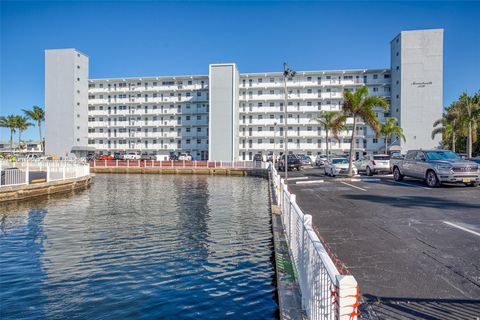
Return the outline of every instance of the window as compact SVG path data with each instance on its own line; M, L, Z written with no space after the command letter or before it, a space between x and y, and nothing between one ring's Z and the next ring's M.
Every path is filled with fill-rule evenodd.
M269 105L270 107L274 107L275 105L275 103L274 102L270 102Z
M376 74L374 74L373 77L373 79L378 79L378 75Z
M386 79L390 78L390 75L388 74L384 74L384 78Z
M312 81L312 77L307 77L307 81Z
M258 144L262 144L263 143L262 139L258 139Z
M260 77L258 80L258 83L262 83L263 81L262 77L261 79Z
M378 138L373 138L373 143L376 144L378 143Z
M276 82L275 81L275 79L273 78L271 78L269 79L270 83Z
M201 139L197 139L197 144L201 144Z
M201 92L197 92L197 96L201 96Z

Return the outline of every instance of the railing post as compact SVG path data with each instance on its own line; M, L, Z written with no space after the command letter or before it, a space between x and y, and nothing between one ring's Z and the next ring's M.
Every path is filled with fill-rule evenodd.
M289 244L291 247L292 239L292 212L293 204L296 203L296 196L295 194L291 194L290 196L289 207Z
M118 167L118 159L114 161L116 161L116 167Z
M50 165L47 165L46 170L47 168L46 173L46 182L49 182L50 180L50 176L49 178L50 174Z
M29 183L29 163L27 162L26 170L26 174L25 176L26 180L25 184L28 185Z
M94 158L93 163L93 167L96 167L96 160Z
M107 160L104 160L104 167L108 166L107 165Z
M337 319L342 320L354 320L358 319L358 301L359 297L358 284L354 277L351 275L338 275L336 276L337 298Z
M220 166L222 169L223 166L223 162L221 160L220 162Z
M141 160L137 160L138 162L138 167L141 167Z
M127 159L127 167L131 166L129 164L129 161L131 160Z
M183 160L183 168L185 168L185 160Z
M62 180L65 180L66 168L65 163L64 166L62 168Z

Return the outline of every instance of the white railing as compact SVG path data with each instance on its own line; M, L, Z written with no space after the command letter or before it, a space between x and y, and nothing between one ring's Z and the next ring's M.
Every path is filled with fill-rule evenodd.
M12 162L4 160L0 160L0 187L23 185L29 185L29 184L63 180L84 177L90 174L89 164L75 161L36 161L20 161Z
M165 160L161 161L153 160L93 160L89 162L91 167L130 167L153 168L202 168L217 169L228 168L241 169L243 168L252 169L256 168L261 169L269 169L269 163L260 161L204 161L172 160Z
M287 187L273 166L271 169L277 202L281 209L282 222L292 258L296 271L302 297L302 306L309 320L326 319L330 320L357 319L358 313L358 301L359 297L357 281L350 275L341 275L316 233L312 228L312 219L311 215L304 214L296 202L296 196L288 191Z

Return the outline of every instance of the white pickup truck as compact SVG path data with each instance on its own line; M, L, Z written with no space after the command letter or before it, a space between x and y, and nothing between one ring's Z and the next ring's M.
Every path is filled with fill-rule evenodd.
M374 174L382 172L387 173L391 173L390 164L390 155L382 154L366 156L362 159L355 162L355 166L356 166L358 171L366 172L367 176L371 176Z

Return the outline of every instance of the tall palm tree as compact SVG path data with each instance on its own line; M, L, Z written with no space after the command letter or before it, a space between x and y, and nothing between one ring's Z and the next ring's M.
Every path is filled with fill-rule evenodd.
M0 127L4 127L10 129L10 151L13 152L13 135L16 131L17 127L16 116L14 115L10 115L7 117L3 117L5 116L0 117Z
M478 123L480 119L480 107L477 95L471 97L465 92L459 97L458 104L462 114L461 121L462 125L464 125L467 131L467 156L470 158L472 155L473 143L475 143L477 139L477 135Z
M45 114L44 110L40 107L35 105L32 110L22 110L25 114L26 116L32 120L37 122L37 124L39 131L39 142L41 150L42 152L44 149L42 135L42 131L41 129L42 123L45 119Z
M447 115L443 115L440 119L436 120L433 125L434 128L431 134L431 138L434 139L437 134L442 134L442 140L443 145L449 145L448 140L451 139L451 143L450 147L453 152L456 152L456 140L457 138L455 126L456 122L456 119L453 119L453 123L449 121Z
M388 152L388 140L391 140L393 135L395 135L400 139L404 141L406 141L405 137L403 133L403 129L399 126L397 124L397 119L394 117L390 117L386 119L385 123L381 124L380 129L381 134L384 136L385 140L385 154L389 153Z
M27 130L29 126L33 126L33 124L29 122L28 123L28 118L23 116L15 116L15 118L16 128L17 128L19 133L18 138L18 147L20 151L21 145L21 135L23 131Z
M380 134L380 123L376 115L374 108L377 107L382 107L385 111L388 110L388 103L385 98L377 96L368 96L368 89L366 86L362 86L355 91L354 93L350 91L344 91L343 96L342 114L336 121L344 124L348 117L353 117L353 125L350 144L348 176L352 177L353 155L354 138L357 124L357 118L363 120L377 135Z
M338 132L344 129L345 127L343 123L337 122L337 118L340 117L339 112L333 111L323 111L319 117L311 120L320 124L324 129L326 133L326 149L327 161L329 158L329 132L331 131L335 137L338 137Z

